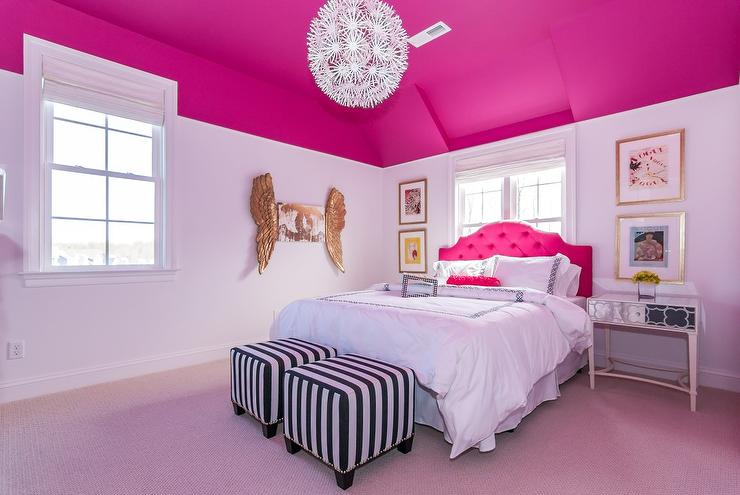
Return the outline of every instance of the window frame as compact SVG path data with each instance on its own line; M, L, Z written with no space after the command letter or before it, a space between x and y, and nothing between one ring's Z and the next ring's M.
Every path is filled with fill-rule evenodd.
M24 216L24 271L20 274L26 287L170 281L174 279L177 269L173 235L173 193L174 185L171 165L173 161L174 121L176 114L177 82L55 44L24 34L24 144L25 152L24 181L25 185ZM157 133L158 152L153 163L152 178L155 182L155 263L151 265L111 265L51 266L51 174L53 169L80 170L75 166L52 165L51 156L53 115L47 115L51 103L42 98L43 61L47 56L120 81L122 91L132 84L144 85L162 92L164 96L164 117L162 126L153 126L152 147ZM96 175L120 176L124 178L134 178L131 174L112 172L86 169ZM110 93L115 94L117 88L113 87ZM79 108L87 108L81 103Z
M465 160L480 158L499 153L516 153L518 149L526 150L515 158L516 161L527 160L526 149L560 140L564 141L564 177L561 183L563 190L561 197L562 238L567 242L573 243L577 242L576 215L576 189L577 179L576 130L574 124L471 148L450 154L448 174L449 208L448 243L453 245L461 235L462 230L460 222L462 203L459 193L457 175L459 163ZM502 193L502 215L505 221L516 208L510 185L510 177L518 174L514 172L503 178Z

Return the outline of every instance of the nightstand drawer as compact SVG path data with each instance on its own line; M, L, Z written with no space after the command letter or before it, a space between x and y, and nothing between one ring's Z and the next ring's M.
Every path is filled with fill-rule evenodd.
M599 322L650 327L657 327L682 331L692 332L696 331L696 308L689 306L658 304L642 302L631 302L590 299L588 305L588 312L593 320Z

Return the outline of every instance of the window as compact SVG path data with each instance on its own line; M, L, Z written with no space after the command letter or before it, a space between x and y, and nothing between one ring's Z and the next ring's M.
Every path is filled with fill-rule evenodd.
M519 220L528 222L538 229L557 233L565 237L572 233L572 226L568 225L569 199L567 192L568 175L573 173L566 163L565 143L569 136L559 139L545 139L519 146L503 146L499 151L495 145L484 152L453 159L455 166L455 196L456 200L455 237L468 235L488 223L504 220Z
M161 127L147 123L49 101L44 104L47 134L46 147L46 172L50 185L48 249L44 250L50 257L46 260L50 267L67 267L127 265L158 265L161 223L158 218L158 205L161 201Z
M172 156L172 122L176 113L176 83L165 79L25 35L24 41L24 72L27 145L26 250L24 278L27 286L162 281L174 275L174 255L169 212L172 196L168 159Z
M564 166L538 172L528 173L498 178L478 180L467 182L459 182L459 235L468 235L487 223L508 219L514 219L526 221L534 225L537 229L563 234L562 206L564 194Z

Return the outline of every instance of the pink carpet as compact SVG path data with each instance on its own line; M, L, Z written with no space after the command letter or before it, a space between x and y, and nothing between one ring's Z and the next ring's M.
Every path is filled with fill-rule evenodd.
M228 369L225 361L106 384L0 406L0 491L3 495L30 494L300 494L339 493L331 471L307 454L288 455L281 434L270 440L262 438L258 424L245 416L234 416L229 402ZM515 433L500 435L496 451L484 454L471 450L453 462L448 459L449 447L436 430L418 426L413 451L406 456L394 451L358 470L350 494L428 493L463 494L740 494L740 394L701 388L697 413L689 413L687 395L646 385L604 378L597 381L597 391L588 390L586 376L579 376L563 386L561 400L545 404L524 420Z

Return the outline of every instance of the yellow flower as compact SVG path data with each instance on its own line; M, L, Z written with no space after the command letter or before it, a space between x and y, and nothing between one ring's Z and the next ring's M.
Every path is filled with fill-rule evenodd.
M632 276L632 281L636 283L638 282L658 284L661 282L660 277L655 273L647 270L643 270L636 273Z

